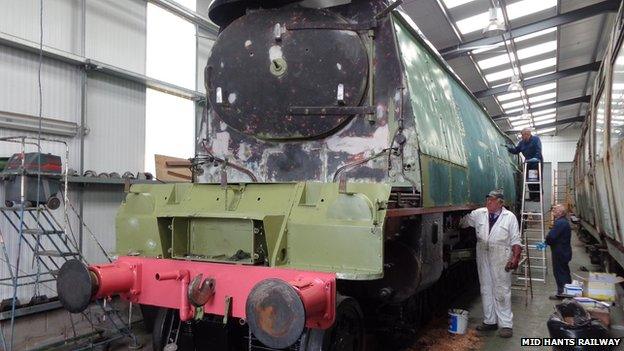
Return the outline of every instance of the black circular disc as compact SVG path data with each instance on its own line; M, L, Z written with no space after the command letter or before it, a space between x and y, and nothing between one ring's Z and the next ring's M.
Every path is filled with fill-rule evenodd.
M60 301L64 308L73 313L78 313L84 311L89 305L96 288L89 270L82 262L73 259L64 263L60 270L57 280L57 291Z
M344 30L326 29L347 22L329 11L295 7L251 12L237 19L222 31L212 49L206 71L207 94L211 107L222 120L232 128L260 139L276 140L313 138L328 135L350 120L354 113L323 115L320 108L356 107L360 105L364 96L368 79L368 56L363 41L356 32ZM293 107L313 107L316 114L306 114L300 111L291 111ZM307 29L296 29L302 26Z
M251 332L267 347L279 349L289 347L299 339L305 327L305 312L303 302L293 287L279 279L267 279L256 284L250 293L246 302L246 317Z
M283 6L300 0L215 0L211 2L208 13L210 19L221 28L225 27L235 19L245 15L247 8L271 8Z

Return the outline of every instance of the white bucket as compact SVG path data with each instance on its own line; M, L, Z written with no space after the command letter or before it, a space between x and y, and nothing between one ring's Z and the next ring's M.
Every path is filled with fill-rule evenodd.
M448 311L449 319L449 325L448 332L455 334L465 334L467 328L468 322L468 318L469 312L465 310L461 309L452 309Z

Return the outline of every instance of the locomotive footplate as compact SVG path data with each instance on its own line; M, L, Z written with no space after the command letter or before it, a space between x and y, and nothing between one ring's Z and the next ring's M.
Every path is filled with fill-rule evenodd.
M124 256L110 264L86 266L82 269L77 268L81 263L75 260L67 261L60 270L58 281L58 291L62 304L68 309L76 312L89 306L85 302L118 294L123 298L135 303L179 310L180 321L189 321L198 315L209 314L224 316L224 322L231 317L246 320L253 334L265 344L286 347L297 340L305 328L326 329L334 323L336 304L336 275L332 273L315 272L257 266L245 266L226 264ZM86 286L81 289L73 288L77 286ZM75 282L66 285L62 282Z

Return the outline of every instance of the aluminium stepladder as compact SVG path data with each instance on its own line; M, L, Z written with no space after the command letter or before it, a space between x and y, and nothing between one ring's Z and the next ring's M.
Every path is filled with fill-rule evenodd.
M525 291L526 296L525 305L528 305L529 294L533 299L533 282L546 282L547 271L546 256L545 250L538 250L537 244L543 242L545 238L544 207L543 190L543 180L542 163L537 163L536 173L528 169L528 162L523 162L523 180L520 219L520 231L523 244L523 252L519 267L514 274L520 283L512 286L513 289Z

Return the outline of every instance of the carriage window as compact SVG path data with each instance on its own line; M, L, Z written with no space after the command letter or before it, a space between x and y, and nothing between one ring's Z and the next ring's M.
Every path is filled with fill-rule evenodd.
M615 145L624 139L624 51L620 50L613 66L612 93L611 110L611 119L609 127L610 131L610 147Z
M605 118L605 90L603 90L600 97L596 110L595 133L595 153L596 159L602 159L604 152L604 140Z

